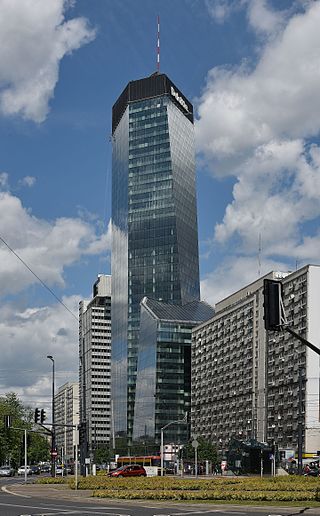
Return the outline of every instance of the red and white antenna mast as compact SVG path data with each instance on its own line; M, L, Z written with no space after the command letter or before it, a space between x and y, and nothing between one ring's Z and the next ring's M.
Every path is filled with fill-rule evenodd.
M160 70L160 18L158 14L157 19L157 71L159 74Z

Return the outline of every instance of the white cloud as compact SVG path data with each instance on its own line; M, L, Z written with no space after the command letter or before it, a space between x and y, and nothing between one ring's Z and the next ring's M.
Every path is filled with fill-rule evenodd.
M86 254L90 255L103 253L107 250L105 249L111 249L111 238L112 226L111 221L110 219L107 229L107 231L101 235L90 242L86 250Z
M9 187L8 176L9 178L8 173L4 172L0 173L0 189L2 189L4 190L8 188Z
M259 35L270 36L275 34L281 27L289 14L289 11L285 10L275 10L267 0L206 0L206 4L209 14L216 22L220 24L226 21L231 15L240 10L245 8L249 25Z
M259 277L259 271L261 276L273 270L283 271L287 271L287 265L279 261L264 259L260 266L258 259L258 252L255 256L227 256L223 262L214 272L207 274L201 282L201 298L212 305L223 299L254 281Z
M262 240L262 253L264 257L287 257L287 260L297 259L304 263L310 262L317 263L319 259L320 234L304 235L305 226L308 222L317 220L320 216L320 148L314 144L306 148L302 140L293 140L289 141L273 141L257 148L252 157L239 167L238 178L233 190L233 201L227 207L222 222L217 224L215 228L215 240L220 243L226 244L236 237L237 243L237 252L248 256L253 253L257 253L259 234Z
M51 398L51 375L52 365L46 357L49 353L55 358L56 385L60 386L67 381L77 381L78 361L78 326L76 317L74 318L59 304L43 307L37 307L21 310L14 304L0 304L0 330L2 342L0 378L0 388L1 392L15 391L24 400L34 406L41 403L49 413ZM77 317L79 296L63 298L64 303Z
M206 5L209 13L215 21L219 24L225 22L225 20L229 18L233 11L237 10L243 6L246 0L206 0Z
M31 187L35 184L36 180L36 178L32 176L24 176L19 182L20 185L23 186Z
M87 20L83 18L65 19L64 13L70 3L64 0L45 1L41 0L0 0L0 109L4 115L19 115L26 119L32 120L39 123L44 121L49 111L49 101L53 96L55 87L58 80L60 61L68 54L94 39L95 31L88 26Z
M34 271L42 280L51 286L55 284L64 285L64 269L80 260L84 256L107 252L111 246L111 229L110 224L106 234L96 235L95 226L80 219L60 218L52 222L45 221L34 216L22 205L20 199L7 192L0 192L0 235ZM35 283L36 279L10 251L1 242L0 249L0 273L1 295L18 292Z
M319 148L314 146L308 151L304 149L303 142L299 140L293 141L272 141L265 145L258 147L252 157L245 162L238 170L239 179L234 187L233 194L234 200L227 208L222 223L216 226L216 237L218 241L223 242L229 239L236 233L240 236L244 247L247 252L251 252L256 242L257 236L260 232L271 253L273 245L296 236L298 225L308 220L312 220L320 214L320 168L317 159L319 155Z
M285 18L285 11L273 10L267 1L268 0L250 0L248 3L248 9L247 13L249 24L259 33L263 33L269 35L276 33L280 28L284 22Z
M214 243L222 245L228 258L217 270L207 276L202 283L202 294L210 301L216 301L256 278L258 274L257 262L259 234L262 238L261 261L263 274L274 268L280 269L293 268L296 260L300 267L306 263L319 263L320 233L317 229L320 221L320 149L318 139L320 129L320 34L318 29L320 22L320 2L307 2L303 13L292 15L286 26L282 25L288 13L263 12L267 5L265 1L250 1L247 5L250 24L267 33L275 26L278 33L266 42L255 67L251 69L245 64L233 69L225 67L212 69L209 73L207 84L198 106L199 119L196 124L197 144L200 155L214 175L229 175L237 178L233 190L233 200L226 207L224 217L215 227Z
M318 29L320 22L320 2L316 2L303 14L293 16L285 28L272 43L267 44L255 69L250 71L243 65L237 69L215 68L209 72L206 87L199 103L198 111L199 119L196 125L196 130L198 150L218 168L219 161L229 158L240 160L257 146L265 143L274 138L303 138L317 135L320 128L320 97L318 93L320 85L320 34Z

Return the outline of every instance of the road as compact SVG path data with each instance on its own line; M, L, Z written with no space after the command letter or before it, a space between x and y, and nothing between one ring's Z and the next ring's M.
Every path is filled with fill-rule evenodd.
M240 516L284 516L297 515L302 512L304 507L290 508L230 506L162 502L146 501L120 501L88 498L85 493L58 489L54 486L23 485L20 479L6 479L0 481L0 516L7 516L140 516ZM311 516L320 515L320 509L305 510L304 514Z

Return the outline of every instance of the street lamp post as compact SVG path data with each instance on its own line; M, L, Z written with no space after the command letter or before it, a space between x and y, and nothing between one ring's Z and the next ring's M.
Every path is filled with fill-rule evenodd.
M161 428L161 442L160 449L161 469L161 476L163 476L164 472L164 430L171 425L176 424L187 424L187 414L186 412L184 419L175 421L171 421Z
M55 442L55 404L54 400L55 384L55 362L53 356L49 355L47 357L52 363L52 434L51 455L51 473L52 477L56 477L55 462L55 447L56 449Z

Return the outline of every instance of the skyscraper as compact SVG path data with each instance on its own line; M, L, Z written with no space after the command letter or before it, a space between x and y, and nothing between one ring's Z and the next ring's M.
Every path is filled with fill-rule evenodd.
M173 304L183 305L199 298L199 274L195 175L193 106L166 75L156 73L149 77L129 83L113 106L112 135L113 144L112 183L112 212L113 234L112 250L113 302L112 329L112 390L115 430L118 435L132 436L140 315L140 302L144 296Z
M79 356L80 362L79 371L80 417L81 440L80 447L82 463L86 457L94 458L94 451L100 447L106 447L110 438L110 414L111 410L110 399L110 359L111 337L111 276L100 274L93 286L93 297L90 302L80 301L79 306Z

